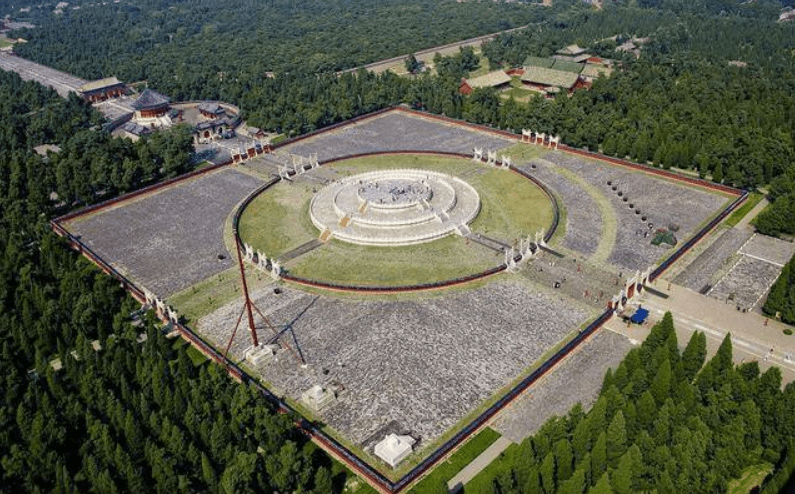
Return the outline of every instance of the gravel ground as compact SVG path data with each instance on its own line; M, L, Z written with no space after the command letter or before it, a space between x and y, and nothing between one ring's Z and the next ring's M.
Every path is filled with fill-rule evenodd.
M596 203L579 185L567 179L554 171L550 165L541 160L534 160L518 167L537 178L561 197L566 210L565 235L562 241L563 246L586 256L590 256L595 253L603 230L603 221Z
M570 257L560 258L543 251L527 263L521 272L527 278L551 290L555 290L599 310L604 309L613 296L619 292L625 281L615 273L590 265L582 260Z
M224 223L236 204L263 183L258 178L227 168L131 201L76 221L68 226L69 230L107 261L141 285L161 297L166 297L228 268L235 264L223 242ZM218 254L226 258L219 261Z
M423 116L394 111L321 134L278 149L279 153L290 153L305 156L316 153L321 161L358 153L406 150L417 150L472 153L473 147L482 147L486 149L501 149L511 145L515 142L496 135L438 121Z
M527 389L521 397L499 415L492 427L517 444L537 431L551 416L565 416L578 401L587 410L595 402L601 388L604 375L608 368L616 368L633 346L626 337L605 329L600 329L578 349L539 382Z
M639 172L629 171L613 165L586 160L560 152L553 152L545 155L545 159L574 172L599 189L609 200L618 222L615 247L607 260L617 267L633 271L647 268L672 249L651 245L651 235L646 236L644 232L652 232L658 228L674 226L679 228L676 236L680 241L692 235L698 226L721 208L728 199L717 194L679 184ZM652 223L652 229L647 228Z
M715 275L723 268L730 258L751 236L751 230L731 228L726 230L680 274L674 279L675 283L695 291L701 292L709 288Z
M286 351L282 350L268 363L262 364L258 370L276 391L298 400L302 392L317 383L344 387L337 401L319 414L321 419L357 445L370 446L374 433L385 428L408 431L425 443L434 440L501 387L507 384L568 333L585 321L586 312L571 306L566 299L534 291L522 282L505 280L471 291L410 301L378 300L353 301L310 295L286 287L280 295L264 289L254 294L255 303L278 329L290 325L308 366L304 368ZM220 347L226 346L241 307L239 300L199 321L199 331ZM248 332L240 330L233 343L231 353L239 358L250 344ZM266 327L260 330L261 340L271 333ZM291 338L283 337L283 341L293 343Z
M736 305L740 310L753 308L762 295L766 293L781 271L781 267L774 264L747 256L742 256L735 266L722 278L715 285L708 295L719 300L723 300Z

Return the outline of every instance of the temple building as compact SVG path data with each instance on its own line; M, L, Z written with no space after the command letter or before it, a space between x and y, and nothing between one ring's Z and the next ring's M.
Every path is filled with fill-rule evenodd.
M157 92L150 89L145 89L138 98L131 104L135 112L134 119L139 123L145 125L149 125L153 127L166 126L172 124L168 115L170 102L169 98Z
M94 103L107 100L107 99L120 97L127 94L127 87L115 77L106 78L89 82L79 87L78 91L81 97L90 102Z

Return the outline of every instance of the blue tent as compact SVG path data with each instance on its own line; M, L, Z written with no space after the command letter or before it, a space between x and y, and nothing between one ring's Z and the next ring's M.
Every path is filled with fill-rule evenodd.
M639 324L643 324L648 317L649 313L648 309L638 308L635 312L630 319L632 323Z

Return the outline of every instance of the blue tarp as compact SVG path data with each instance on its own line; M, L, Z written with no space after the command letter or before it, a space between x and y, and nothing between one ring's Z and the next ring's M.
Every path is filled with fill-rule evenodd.
M646 309L638 308L631 318L631 322L637 324L642 324L647 318L650 312Z

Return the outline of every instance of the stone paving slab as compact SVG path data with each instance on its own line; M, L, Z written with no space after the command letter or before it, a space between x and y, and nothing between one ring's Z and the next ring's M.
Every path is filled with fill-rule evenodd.
M569 180L560 174L555 172L552 165L540 160L534 160L529 163L519 166L519 168L537 178L561 197L566 211L565 234L561 243L567 248L587 256L593 255L595 253L604 230L603 221L596 203L580 185Z
M735 265L711 290L708 295L719 300L725 301L729 304L734 305L741 310L750 310L754 308L776 279L781 271L781 267L771 263L744 255Z
M588 314L580 309L570 307L565 298L537 292L521 281L501 280L481 288L445 296L402 301L380 299L356 301L314 296L286 288L278 295L267 289L254 293L255 303L279 329L291 323L299 347L308 364L304 370L287 351L279 351L275 358L257 369L276 391L297 400L303 391L315 384L344 386L336 402L320 413L320 419L357 445L363 445L372 434L390 424L397 424L426 444L438 437L501 387L509 383L563 337L584 322ZM237 301L202 319L198 326L199 332L219 346L225 347L242 305ZM240 331L233 342L231 353L239 358L250 344L246 331ZM271 332L267 329L261 329L261 341Z
M764 235L758 234L754 234L746 244L740 249L740 253L764 260L782 266L792 258L795 253L795 243Z
M601 329L585 343L539 382L531 387L516 401L499 415L492 427L503 435L518 443L538 431L545 422L553 416L565 416L573 405L580 402L586 410L595 402L601 388L605 372L610 368L616 368L633 346L628 338L605 329Z
M190 180L75 221L67 227L101 257L139 284L161 297L166 297L233 266L235 261L226 248L223 241L224 224L236 204L263 183L259 179L229 168ZM218 259L219 254L224 256L223 260Z

